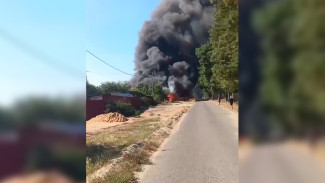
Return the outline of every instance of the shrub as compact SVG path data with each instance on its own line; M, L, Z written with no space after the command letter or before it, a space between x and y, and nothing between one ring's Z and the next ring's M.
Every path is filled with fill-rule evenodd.
M141 111L140 110L136 110L135 113L136 116L140 116L141 115Z
M106 112L105 110L106 113L113 112L118 112L118 108L116 103L112 102L109 102L106 106Z
M145 107L146 105L146 107L150 106L151 102L147 97L142 97L141 100Z
M127 103L117 103L111 102L106 105L106 111L104 112L108 113L113 112L117 112L127 117L135 115L135 110L131 104Z
M153 89L153 96L154 100L158 103L160 103L166 99L167 92L166 94L166 92L163 88L161 83L155 83Z
M117 103L118 112L121 114L122 114L127 117L130 116L131 116L135 115L135 111L132 105L128 103Z

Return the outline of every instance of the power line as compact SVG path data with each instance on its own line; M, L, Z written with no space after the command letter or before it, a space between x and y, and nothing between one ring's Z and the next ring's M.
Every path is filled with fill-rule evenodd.
M103 63L116 70L124 74L131 76L136 76L131 74L130 74L119 69L109 64L95 55L88 50L85 51L90 54L97 59Z
M58 60L51 57L40 50L36 48L32 47L32 45L28 44L29 43L23 41L14 35L5 30L0 27L0 36L8 41L16 47L22 51L26 53L37 61L41 62L41 63L45 64L51 68L55 69L66 74L70 75L79 79L84 77L84 74L80 71L79 71L74 68L67 65L63 63Z

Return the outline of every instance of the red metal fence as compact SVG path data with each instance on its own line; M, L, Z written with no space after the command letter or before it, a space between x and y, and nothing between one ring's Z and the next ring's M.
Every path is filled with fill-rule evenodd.
M118 96L107 94L102 96L102 100L87 100L86 105L86 120L88 120L98 115L106 113L105 112L105 107L109 102L113 102L118 103L118 102L129 103L136 109L138 109L143 105L141 99L140 99L136 97L128 97Z

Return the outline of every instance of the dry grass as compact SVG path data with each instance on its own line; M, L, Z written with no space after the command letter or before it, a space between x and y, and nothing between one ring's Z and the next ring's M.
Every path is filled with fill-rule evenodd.
M135 180L134 172L139 171L141 171L141 165L144 164L148 164L150 163L149 156L145 151L141 151L135 154L129 154L126 156L124 156L123 161L122 161L116 166L115 166L113 170L108 173L110 174L108 174L102 178L98 178L92 181L94 183L99 183L103 182L108 183L126 183L130 181Z
M189 109L187 107L185 111L182 107L177 114L173 109L173 113L168 113L168 120L172 120L172 125L167 125L163 122L167 119L161 116L155 115L156 117L150 115L144 120L139 120L132 123L111 127L104 129L98 133L88 136L86 142L87 147L86 152L86 171L88 182L127 183L136 180L135 173L142 170L142 165L150 164L150 157L153 152L157 151L160 145L169 134L170 130L176 123L181 115ZM141 147L134 150L129 151L130 148L137 144L141 144Z
M87 146L86 154L87 160L86 162L87 176L93 173L105 165L110 164L113 159L121 157L124 149L134 144L140 142L145 143L142 151L138 153L131 155L124 155L122 161L106 176L102 179L93 180L92 182L96 182L100 181L117 183L118 182L126 182L130 180L134 179L133 172L140 170L142 164L148 164L150 155L147 153L157 149L160 144L154 136L154 132L160 127L157 119L152 119L148 120L144 120L133 123L129 125L121 126L87 138L86 144Z

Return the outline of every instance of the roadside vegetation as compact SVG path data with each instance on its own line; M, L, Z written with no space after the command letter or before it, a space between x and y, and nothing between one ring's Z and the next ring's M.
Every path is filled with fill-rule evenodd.
M127 117L134 116L136 114L137 110L135 110L131 104L127 103L123 103L117 102L119 103L111 102L106 105L106 111L105 111L106 113L117 112Z
M158 128L158 119L151 119L149 120L144 120L138 121L126 126L116 127L104 132L93 136L87 137L87 175L98 169L105 164L109 162L113 159L118 157L122 155L122 151L127 147L138 142L146 142L150 139L150 135Z
M168 106L162 105L148 111L146 111L144 115L130 123L122 123L119 125L115 125L108 128L103 128L95 133L88 133L86 140L86 166L87 182L100 182L125 183L131 181L135 181L137 177L135 172L141 172L144 164L145 165L151 164L150 157L157 149L163 141L170 133L173 128L178 122L182 115L187 112L192 104L185 104L175 103Z
M238 93L238 24L239 20L238 15L238 0L211 0L216 9L215 14L215 23L210 32L210 41L196 50L196 55L200 60L199 75L199 84L203 91L212 98L216 98L218 94Z
M87 176L95 172L95 171L108 164L113 168L105 175L100 178L98 177L91 182L105 182L112 183L127 182L131 180L135 180L134 172L141 171L141 166L144 164L150 164L149 157L150 159L150 152L155 151L159 146L162 141L168 134L160 134L160 136L155 136L155 133L161 126L158 119L152 118L154 119L143 120L135 122L129 125L121 126L109 129L106 131L96 135L88 137L86 143L87 147L86 154L87 159L86 162Z
M115 92L128 93L130 90L131 89L129 83L127 82L105 82L100 85L101 86L96 86L86 81L86 90L87 98L94 96L105 94L110 94L108 93Z
M253 25L257 34L263 43L261 60L262 79L260 89L261 102L267 110L272 120L272 129L280 125L283 131L287 134L295 136L313 136L313 138L318 138L325 135L325 107L324 103L325 93L325 84L324 86L325 71L324 38L325 38L323 21L324 7L320 0L302 1L304 0L288 0L284 1L276 1L267 3L264 7L256 11L253 20Z
M147 96L149 96L153 97L153 98L156 103L160 103L167 99L167 97L168 91L164 90L163 85L163 83L157 82L151 86L147 84L141 84L135 88L133 90L141 93Z
M86 171L88 182L95 182L122 183L137 180L134 173L141 171L142 166L146 164L150 164L150 157L152 152L156 151L162 142L168 135L168 130L160 130L177 123L173 121L164 125L158 117L150 114L149 119L141 119L129 124L108 128L97 134L87 136L86 141ZM151 106L155 106L159 104L166 104L167 93L164 89L161 83L156 83L152 85L145 84L141 84L137 87L133 88L126 82L106 82L97 87L87 82L87 98L104 94L108 94L113 92L128 93L141 100L142 105L138 110L129 103L121 102L110 102L106 104L106 113L117 112L127 117L139 116ZM177 119L182 115L179 115L173 118Z

